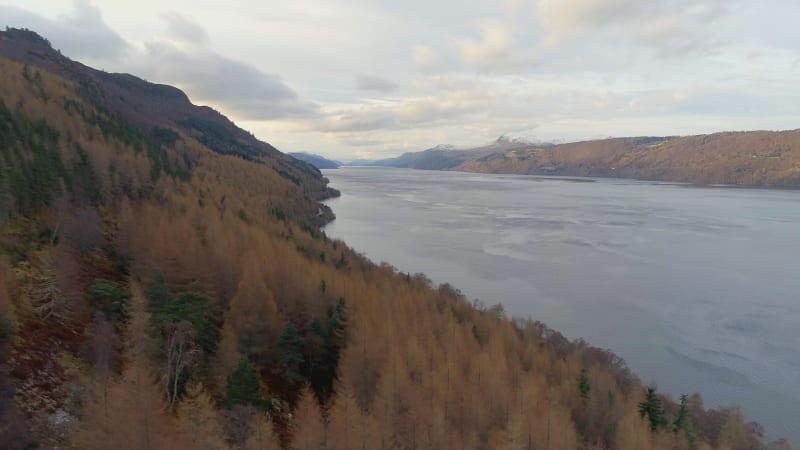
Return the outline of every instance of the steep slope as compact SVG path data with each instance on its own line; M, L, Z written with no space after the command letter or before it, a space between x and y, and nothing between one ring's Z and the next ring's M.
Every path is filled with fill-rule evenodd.
M28 72L39 69L58 75L75 83L82 97L101 113L106 115L107 128L104 133L114 128L120 128L123 121L141 129L144 135L157 141L166 137L157 135L159 129L170 129L178 131L197 140L206 147L217 153L234 155L268 165L277 173L297 186L301 186L310 198L320 200L339 194L331 189L316 167L283 154L270 145L258 140L250 133L239 128L227 118L209 107L193 105L185 94L175 87L150 83L129 74L112 74L96 70L69 59L53 48L47 40L30 30L10 29L0 33L0 54L28 66ZM314 218L318 209L313 210L314 216L308 218L318 225L333 218L330 211L322 205L324 216L321 221ZM128 130L118 129L114 132L124 133Z
M50 71L0 56L0 328L0 448L332 448L419 448L423 449L592 448L644 449L705 448L761 449L760 427L744 420L737 409L705 410L699 394L686 399L682 407L644 387L612 353L570 341L537 321L506 319L501 307L474 306L449 284L433 288L423 274L401 274L388 265L377 266L310 224L321 208L309 192L323 192L324 180L314 171L285 166L290 178L278 171L280 155L243 156L214 150L196 133L170 121L138 122L96 101L107 94L89 92L55 65Z

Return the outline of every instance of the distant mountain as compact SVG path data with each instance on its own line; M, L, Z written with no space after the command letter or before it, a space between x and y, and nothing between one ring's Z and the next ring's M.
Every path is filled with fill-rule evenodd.
M447 145L441 145L419 152L409 152L397 157L374 161L370 165L376 165L388 167L409 168L429 170L440 170L453 169L467 161L485 156L518 148L523 148L534 145L527 141L500 136L496 141L484 146L462 149Z
M379 165L420 169L465 171L471 172L601 177L613 177L706 184L724 184L750 186L800 187L800 130L776 131L726 132L703 135L679 137L641 137L613 138L561 144L538 144L501 138L491 145L464 150L434 148L419 152L403 154L399 157L375 162Z
M296 152L294 153L288 153L293 157L302 161L304 161L314 166L319 169L333 169L338 168L343 164L340 162L335 160L331 160L319 155L302 152Z

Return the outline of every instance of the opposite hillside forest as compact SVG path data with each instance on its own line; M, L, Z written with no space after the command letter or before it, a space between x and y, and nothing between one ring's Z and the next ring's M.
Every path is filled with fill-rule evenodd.
M475 148L461 149L439 146L420 152L406 153L398 157L374 161L354 161L354 165L372 165L433 170L452 170L469 172L592 177L617 177L660 181L683 182L705 185L720 184L753 187L800 187L800 129L788 131L725 132L706 135L675 137L642 137L614 138L562 144L536 144L521 140L501 137L491 144Z
M11 29L0 33L0 361L0 447L6 449L61 448L90 449L599 449L790 449L788 442L764 443L761 426L745 420L738 408L706 409L699 393L672 400L640 382L613 353L568 340L540 322L507 318L501 307L468 302L452 285L433 286L423 274L402 274L386 264L376 265L318 230L333 214L318 201L337 194L316 169L260 142L211 109L192 105L182 92L125 75L103 73L67 59L32 31Z

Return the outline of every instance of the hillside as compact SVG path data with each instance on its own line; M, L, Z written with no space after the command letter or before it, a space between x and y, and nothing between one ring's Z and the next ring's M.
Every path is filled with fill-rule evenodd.
M729 132L695 136L660 138L622 138L564 144L546 148L529 148L486 156L466 161L453 169L474 172L613 177L723 185L800 187L800 130L777 132L763 131L747 132Z
M315 167L280 152L270 145L257 139L250 133L238 127L227 118L209 107L193 105L185 94L175 87L150 83L129 74L112 74L96 70L69 59L53 48L47 40L28 30L10 29L0 33L0 54L27 66L28 76L37 69L52 73L72 82L83 100L98 110L105 119L98 124L103 135L114 134L126 144L136 145L137 137L155 142L174 140L169 130L176 131L191 137L215 153L235 155L270 167L283 178L302 188L307 197L319 200L339 194L326 185L326 181ZM325 205L314 205L312 209L303 212L308 219L319 225L334 217ZM68 113L81 115L91 120L80 104L67 103L64 108ZM39 92L43 100L49 100L45 92ZM323 214L316 218L320 207ZM143 136L134 136L138 131ZM149 145L148 152L155 147Z
M256 141L218 113L191 104L182 92L126 75L103 74L66 59L31 31L0 32L0 341L0 448L151 449L287 448L296 449L451 449L610 448L621 449L765 449L760 426L744 419L737 408L705 409L700 394L689 395L678 404L642 384L613 353L569 340L537 321L506 318L501 307L472 304L451 285L433 286L423 274L404 274L387 265L376 265L338 241L329 239L317 226L333 217L318 201L334 193L316 170ZM200 128L186 117L204 118ZM771 444L771 448L791 448L786 442Z
M288 153L293 157L300 160L310 164L314 166L319 169L332 169L339 168L342 164L341 162L333 160L328 159L319 155L302 152L297 153Z
M616 177L649 180L684 182L699 184L722 184L757 187L800 187L800 130L778 132L764 131L742 132L729 132L683 137L640 137L607 139L555 145L538 145L523 143L495 151L490 147L462 150L443 150L433 149L407 155L377 163L384 166L437 170L453 170L470 172L599 177Z

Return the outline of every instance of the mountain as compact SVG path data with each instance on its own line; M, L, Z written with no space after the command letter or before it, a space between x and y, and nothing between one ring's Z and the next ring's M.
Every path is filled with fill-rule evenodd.
M175 140L173 131L188 136L216 153L233 155L268 166L283 178L304 189L306 195L318 201L339 194L327 186L327 182L316 167L281 153L272 146L255 138L252 134L238 127L226 117L211 108L192 104L184 93L175 87L151 83L129 74L112 74L96 70L69 59L53 48L48 41L32 31L21 29L10 29L0 33L0 54L26 66L28 74L38 69L61 77L76 85L82 98L100 112L101 118L89 118L83 106L71 103L64 107L71 114L77 114L99 122L103 135L116 134L127 143L139 138L151 143L147 150L154 150L159 142ZM325 205L313 205L305 214L311 214L310 220L320 225L334 216ZM141 130L141 136L135 136L134 127ZM191 160L176 164L191 165ZM322 215L316 215L321 207ZM154 155L160 159L164 155Z
M447 145L441 145L419 152L408 152L398 157L379 160L364 165L371 165L387 167L408 168L430 170L440 170L453 169L470 160L497 153L530 146L530 142L501 136L496 141L484 146L464 149L460 149Z
M612 177L705 184L721 184L760 187L800 187L800 130L782 131L723 132L706 135L678 137L644 137L616 138L560 144L509 143L502 148L490 146L467 150L443 150L433 149L403 155L382 164L395 167L475 172L597 177Z
M759 425L745 421L737 408L706 409L697 393L677 403L642 384L614 353L568 339L538 321L507 318L501 306L470 302L450 284L435 286L422 274L401 273L387 264L376 265L317 227L333 218L319 200L333 194L318 170L254 139L215 111L192 105L183 92L126 75L104 74L65 58L34 32L11 29L0 36L0 272L0 448L160 449L395 448L445 449L570 448L666 449L683 448L764 448Z
M335 169L340 167L342 163L338 161L327 159L319 155L302 152L297 152L293 153L288 153L293 157L300 160L310 164L314 166L319 169Z

